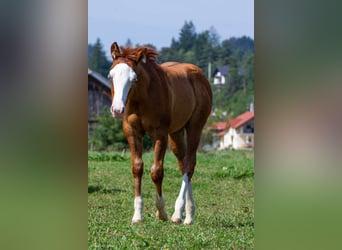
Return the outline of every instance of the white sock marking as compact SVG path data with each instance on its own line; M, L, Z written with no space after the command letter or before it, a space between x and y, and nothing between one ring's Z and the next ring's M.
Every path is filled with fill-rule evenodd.
M186 208L185 206L186 213L186 217L184 221L184 224L192 224L194 220L194 216L195 206L192 193L192 186L191 182L189 182L188 187L186 194Z
M143 205L143 201L142 196L137 196L136 198L135 196L134 203L134 214L132 220L133 223L142 221L142 215Z
M180 191L177 199L175 205L175 210L173 215L172 218L173 221L178 221L182 219L182 214L184 210L185 204L186 193L188 189L188 183L189 185L187 173L186 175L185 173L183 176L183 179Z

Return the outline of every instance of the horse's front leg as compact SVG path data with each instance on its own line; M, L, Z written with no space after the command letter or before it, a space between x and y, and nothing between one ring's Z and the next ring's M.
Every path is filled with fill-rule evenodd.
M165 206L165 202L162 193L162 185L164 173L163 166L163 164L165 153L167 146L167 135L163 135L155 139L154 154L154 160L153 164L151 168L151 177L156 186L156 204L157 210L156 215L157 219L164 220L162 221L167 221L168 219L167 213L166 213L164 208Z
M132 219L132 223L137 223L142 221L142 215L143 205L142 192L141 187L144 164L142 158L142 137L135 136L130 134L126 133L127 140L130 146L131 158L132 162L132 172L134 179L135 196L134 201L134 214Z
M142 195L141 187L143 171L143 165L144 165L142 160L141 155L136 155L136 157L132 158L132 167L132 171L134 179L135 194L134 203L134 214L132 219L132 223L138 223L142 221L143 200Z

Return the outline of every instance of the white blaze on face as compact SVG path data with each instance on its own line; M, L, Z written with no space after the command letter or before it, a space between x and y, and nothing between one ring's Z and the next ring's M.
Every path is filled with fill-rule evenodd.
M132 84L136 79L137 78L136 74L131 67L124 63L119 63L110 71L110 75L112 79L112 84L114 84L114 92L115 92L111 108L111 112L113 116L114 117L121 116L124 112L128 94Z

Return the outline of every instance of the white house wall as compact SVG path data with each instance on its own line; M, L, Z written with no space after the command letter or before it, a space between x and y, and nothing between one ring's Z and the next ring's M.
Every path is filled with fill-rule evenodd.
M229 128L229 129L225 135L221 137L220 145L219 146L219 150L227 149L227 148L231 147L234 149L240 149L244 147L246 143L244 140L241 136L241 134L237 132L237 130L233 128ZM241 127L237 129L240 132L244 129ZM233 136L233 141L232 139Z
M221 75L221 73L219 72L215 75L214 80L214 84L216 85L221 84L225 84L225 80L226 80L225 76Z
M242 138L238 135L235 137L234 138L233 147L234 149L238 149L242 148L242 147L245 143Z
M235 139L234 139L237 135L236 130L232 128L229 128L229 129L226 134L222 137L219 149L221 149L219 150L225 149L232 145L234 147L235 145L233 144ZM232 135L233 137L233 142L232 139Z

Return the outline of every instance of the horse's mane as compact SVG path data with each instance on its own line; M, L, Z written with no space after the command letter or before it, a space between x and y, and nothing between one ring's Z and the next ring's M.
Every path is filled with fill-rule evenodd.
M149 60L156 61L157 58L159 54L157 51L150 47L146 46L140 46L135 48L129 47L125 47L121 46L120 48L121 50L119 54L117 56L121 57L125 57L135 61L139 58L136 57L138 56L140 51L145 50L146 52L146 59Z

